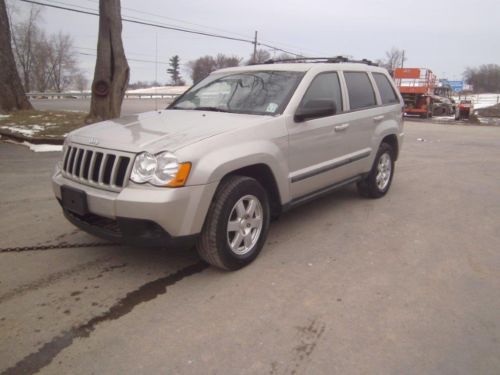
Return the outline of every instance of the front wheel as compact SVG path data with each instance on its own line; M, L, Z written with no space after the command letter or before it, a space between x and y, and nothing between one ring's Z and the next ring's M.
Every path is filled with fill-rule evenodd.
M362 196L372 198L379 198L385 195L389 189L392 181L394 170L394 150L388 143L382 143L380 146L376 156L371 170L367 176L357 184L358 191Z
M211 205L201 234L197 242L197 250L201 257L210 264L226 270L236 270L249 264L258 256L265 242L270 222L270 211L267 193L256 179L240 176L229 176L223 180L217 190L213 201Z

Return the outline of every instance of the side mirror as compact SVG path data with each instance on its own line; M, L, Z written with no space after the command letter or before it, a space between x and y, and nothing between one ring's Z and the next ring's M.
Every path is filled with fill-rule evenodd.
M337 111L336 103L332 100L315 99L317 100L310 100L305 103L298 108L293 119L297 122L302 122L311 119L323 117L331 116L335 115Z

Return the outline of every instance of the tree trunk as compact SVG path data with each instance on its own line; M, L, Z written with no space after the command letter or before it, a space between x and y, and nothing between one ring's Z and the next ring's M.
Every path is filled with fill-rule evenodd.
M109 119L116 118L120 116L122 102L129 79L129 68L125 54L121 37L122 29L120 0L100 0L99 7L99 31L97 51L97 57L94 78L92 86L92 96L90 112L86 121L89 123Z
M13 110L28 109L32 109L31 104L26 96L17 70L11 45L11 36L8 16L7 14L5 0L0 0L0 111L4 111L8 112Z

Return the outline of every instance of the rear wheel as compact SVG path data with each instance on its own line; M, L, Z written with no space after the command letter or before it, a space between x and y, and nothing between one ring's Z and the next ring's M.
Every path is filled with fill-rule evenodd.
M388 143L382 143L380 146L376 156L371 170L367 176L357 184L358 191L362 196L372 198L379 198L385 195L389 189L392 181L394 170L394 150Z
M258 256L266 240L270 219L270 211L267 193L264 189L255 179L241 176L230 176L221 182L210 208L201 234L197 243L197 249L202 259L215 266L227 270L236 270L249 264Z

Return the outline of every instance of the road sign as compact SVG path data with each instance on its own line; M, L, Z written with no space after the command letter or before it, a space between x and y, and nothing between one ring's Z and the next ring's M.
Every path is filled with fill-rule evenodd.
M448 81L451 87L454 92L460 92L464 90L464 81Z

